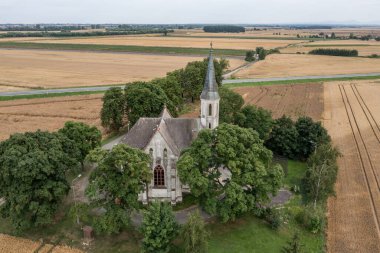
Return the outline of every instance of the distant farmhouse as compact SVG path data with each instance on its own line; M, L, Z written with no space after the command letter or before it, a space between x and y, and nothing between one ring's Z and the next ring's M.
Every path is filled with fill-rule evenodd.
M182 184L179 179L176 163L182 150L188 147L197 136L199 131L206 128L213 129L217 127L219 123L219 105L220 97L218 91L218 85L216 81L212 48L210 51L207 74L203 90L200 97L201 101L201 118L173 118L165 106L158 118L140 118L130 131L119 141L132 147L141 149L151 156L152 160L151 168L154 176L152 181L144 192L139 195L139 200L145 204L152 199L170 201L173 205L182 201L182 193L190 190L187 186Z

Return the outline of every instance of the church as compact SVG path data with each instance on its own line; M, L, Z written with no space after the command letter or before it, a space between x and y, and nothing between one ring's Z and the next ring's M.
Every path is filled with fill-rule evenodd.
M189 188L180 181L176 165L182 150L188 147L197 136L199 131L206 128L213 129L217 127L219 123L219 105L220 97L218 91L218 85L216 81L213 55L213 51L211 47L208 62L208 67L203 90L200 97L201 103L201 111L200 118L173 118L165 106L158 118L140 118L137 122L121 140L120 143L129 145L129 146L140 149L151 156L152 160L151 168L153 173L153 179L144 192L139 194L139 201L145 204L154 199L171 202L173 205L182 201L182 192L189 192Z

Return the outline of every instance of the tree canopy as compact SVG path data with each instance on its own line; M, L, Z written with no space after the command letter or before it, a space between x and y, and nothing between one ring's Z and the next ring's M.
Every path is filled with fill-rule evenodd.
M68 139L72 140L79 150L78 155L76 159L81 162L83 169L83 163L86 157L90 151L101 145L101 133L96 127L92 127L84 123L68 121L65 124L63 128L59 130L59 133L65 135Z
M236 115L240 110L244 103L244 101L242 97L238 94L229 89L222 87L219 90L219 94L221 98L220 100L219 111L219 119L221 123L233 123L235 119Z
M165 104L174 117L178 114L173 104L169 99L163 90L158 86L152 83L140 82L136 82L129 84L125 87L125 101L126 115L131 125L135 124L140 117L157 117L164 108Z
M5 203L1 208L1 212L3 216L9 218L16 229L20 230L35 226L45 225L51 223L54 215L59 205L68 192L70 188L65 176L65 174L70 168L71 160L66 152L62 141L67 142L71 141L63 138L56 133L38 131L33 133L17 134L12 135L9 139L0 143L0 196L5 197Z
M282 183L283 173L282 168L278 165L272 165L272 152L263 146L263 142L255 131L238 127L234 125L222 124L214 130L206 129L201 131L196 139L187 150L184 151L177 164L179 175L182 182L189 185L193 195L199 198L206 211L212 214L217 214L224 222L235 219L238 215L254 209L257 203L268 201L270 194L276 194Z
M86 192L90 198L92 203L107 210L106 214L98 218L99 230L104 232L115 233L125 226L122 224L127 224L126 215L130 211L139 207L138 198L138 194L142 192L151 179L150 161L150 157L141 150L132 148L124 144L116 145L111 151L102 150L99 148L91 151L87 158L90 161L97 162L98 166L92 173L89 180L90 182Z
M103 99L103 105L101 111L101 120L102 126L110 130L114 131L118 131L124 124L123 120L124 116L124 107L125 105L123 92L120 87L113 87L105 92Z
M241 127L250 128L258 132L261 139L266 140L269 136L273 123L271 112L264 109L260 107L257 107L253 105L247 105L241 109L239 113L235 117L235 123Z
M159 202L152 202L144 213L141 231L144 237L142 241L142 248L143 252L148 253L168 253L170 249L171 243L174 238L177 235L179 226L177 224L171 207L169 203Z

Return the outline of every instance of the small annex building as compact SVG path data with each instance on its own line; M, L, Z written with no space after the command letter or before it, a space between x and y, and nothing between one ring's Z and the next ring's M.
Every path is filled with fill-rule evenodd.
M205 128L215 129L219 123L219 103L220 99L218 91L218 85L216 81L213 55L213 51L211 47L208 62L208 67L203 90L200 97L201 101L201 113L199 118L173 118L165 106L160 115L156 118L140 118L125 136L121 139L120 143L126 144L134 148L139 148L151 156L152 160L151 168L153 172L153 178L146 190L139 195L139 200L145 204L152 199L167 201L175 204L182 201L182 193L190 190L180 182L176 166L177 161L183 149L187 148L197 136L199 131Z

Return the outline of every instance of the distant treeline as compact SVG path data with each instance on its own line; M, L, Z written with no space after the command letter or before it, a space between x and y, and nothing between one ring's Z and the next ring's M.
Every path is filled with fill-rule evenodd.
M320 49L316 49L309 52L309 54L320 55L324 55L339 56L354 57L358 56L358 51L356 50L337 49L332 49L318 48Z
M245 28L241 26L225 25L217 25L213 26L204 26L203 30L206 32L215 33L223 33L221 32L236 33L245 32Z
M43 32L44 31L62 31L79 30L83 30L87 29L86 27L82 26L74 26L76 25L70 26L40 26L42 25L29 26L23 25L25 26L16 26L2 27L1 26L0 31L39 31Z
M289 26L290 29L330 29L334 28L332 26L322 25L296 25L294 26Z
M79 32L72 32L68 31L54 32L34 32L30 33L16 32L10 32L2 34L0 34L0 38L19 37L77 37L98 36L121 35L132 35L141 34L160 33L164 33L173 32L173 30L168 30L164 29L160 30L155 29L153 30L148 30L126 31L107 31Z

